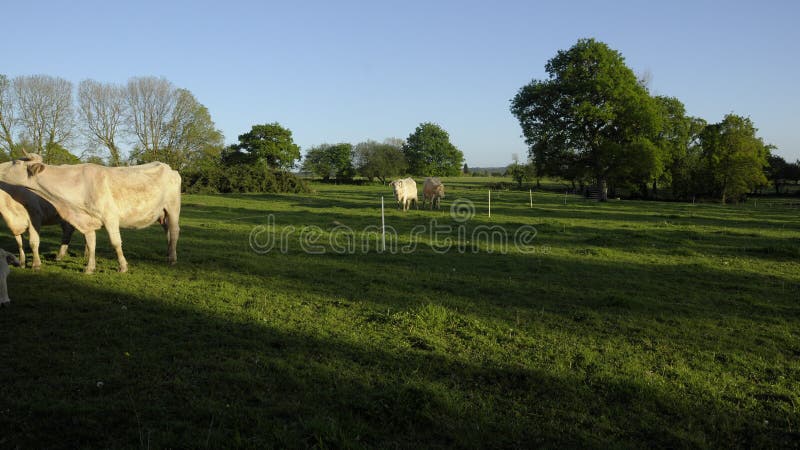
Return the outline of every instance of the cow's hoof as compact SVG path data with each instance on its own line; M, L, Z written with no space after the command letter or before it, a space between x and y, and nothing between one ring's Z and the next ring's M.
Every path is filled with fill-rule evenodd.
M30 268L35 271L40 271L41 269L41 265L35 265Z
M126 265L122 266L120 266L118 270L119 273L123 273L127 272L128 268L128 266Z
M95 272L95 268L90 268L86 267L84 271L85 274L93 274Z
M11 301L10 298L9 300L5 300L1 302L0 303L0 307L4 307L8 306Z

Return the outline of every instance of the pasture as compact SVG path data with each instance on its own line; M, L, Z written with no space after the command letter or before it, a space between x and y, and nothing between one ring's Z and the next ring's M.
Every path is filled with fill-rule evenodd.
M527 192L493 192L492 217L487 217L485 179L449 179L442 211L398 211L387 186L312 185L317 192L305 195L184 195L177 266L165 264L166 243L160 227L121 231L130 273L120 274L105 231L98 233L96 275L83 275L83 239L77 232L68 258L56 263L59 228L47 228L42 237L42 271L14 269L8 279L11 304L0 312L0 448L297 448L576 447L793 447L800 443L800 210L790 205L722 205L623 201L603 204L538 192L530 209ZM386 199L386 224L397 231L386 252L377 251L374 231L380 224L380 195ZM521 248L512 241L517 230L535 231ZM13 252L14 240L4 228L0 246ZM463 214L452 218L449 208L459 198Z

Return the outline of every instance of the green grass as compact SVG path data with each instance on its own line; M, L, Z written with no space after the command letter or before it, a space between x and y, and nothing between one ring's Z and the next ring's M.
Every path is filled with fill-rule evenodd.
M165 240L159 228L122 232L130 273L120 275L104 231L98 235L98 274L83 275L82 238L77 236L67 261L55 262L59 230L51 228L43 234L43 271L13 269L8 281L12 304L0 311L0 448L61 448L466 447L797 447L800 435L800 210L792 208L622 201L603 204L537 192L531 209L527 192L493 192L492 217L487 217L485 179L450 179L442 211L397 211L388 187L317 185L310 195L184 196L178 266L164 263ZM465 236L490 224L512 233L525 225L538 232L527 250L468 238L446 254L429 233L418 233L415 252L378 253L365 227L380 225L380 195L386 196L387 224L396 229L400 246L411 245L414 226L452 226L454 239L461 224L450 218L449 207L458 198L474 203L476 216L463 224ZM263 244L270 232L288 235L287 246L260 255L250 248L251 231L266 224L271 213L275 227L255 237ZM308 254L300 247L303 226L317 234L324 254ZM341 245L357 242L355 254L339 254L327 242L332 234ZM0 240L1 248L15 248L7 231Z

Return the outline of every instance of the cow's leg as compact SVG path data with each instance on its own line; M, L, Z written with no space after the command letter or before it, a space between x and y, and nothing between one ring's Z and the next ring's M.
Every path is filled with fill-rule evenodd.
M91 230L84 233L86 245L85 248L85 255L87 260L87 264L85 269L85 273L90 274L94 272L96 268L95 254L96 240L96 234L95 230Z
M41 262L39 252L40 237L38 231L37 227L33 223L29 227L29 242L33 255L32 270L39 270L41 267Z
M112 247L115 249L117 255L119 266L119 272L123 273L127 271L128 267L127 262L124 256L122 248L122 242L118 224L114 223L106 223L105 226L107 230Z
M71 238L74 231L74 227L67 222L62 220L61 223L62 232L62 236L61 245L56 260L59 261L66 255Z
M168 262L171 264L177 264L177 242L180 234L179 221L179 215L180 207L179 205L165 211L165 220L164 227L165 227L168 244Z
M19 260L22 268L26 267L25 266L25 256L23 243L22 239L22 235L21 234L19 235L15 235L15 239L17 243L18 247L19 255Z

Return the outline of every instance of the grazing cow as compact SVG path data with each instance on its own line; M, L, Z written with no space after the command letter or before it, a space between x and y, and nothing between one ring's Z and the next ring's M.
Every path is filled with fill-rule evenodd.
M418 209L418 195L416 182L411 177L397 180L391 182L390 185L393 189L393 193L400 206L404 211L408 210L412 202Z
M444 186L438 178L434 177L429 177L425 179L423 187L423 208L424 208L426 200L429 201L429 209L432 209L435 205L436 209L440 209L440 199L445 198Z
M33 255L32 269L37 270L42 266L39 253L40 231L42 226L59 224L62 229L62 238L60 250L57 256L57 260L61 259L66 253L74 228L60 217L52 204L24 187L12 185L0 182L0 214L9 229L14 236L18 246L19 254L19 262L23 268L26 264L26 258L23 247L22 234L27 230L29 234L29 242Z
M95 256L96 230L105 227L118 258L120 272L127 272L127 262L123 254L119 228L143 228L158 221L166 232L168 243L168 261L173 264L177 261L176 248L179 234L180 194L181 180L180 175L165 164L156 162L132 167L108 167L92 164L62 165L45 165L39 155L28 155L24 158L0 164L0 181L25 187L51 202L61 216L85 236L87 260L86 273L93 273L96 267Z
M6 281L7 277L10 272L9 265L20 266L20 262L15 255L0 248L0 305L8 304L11 301L8 296L7 284Z

